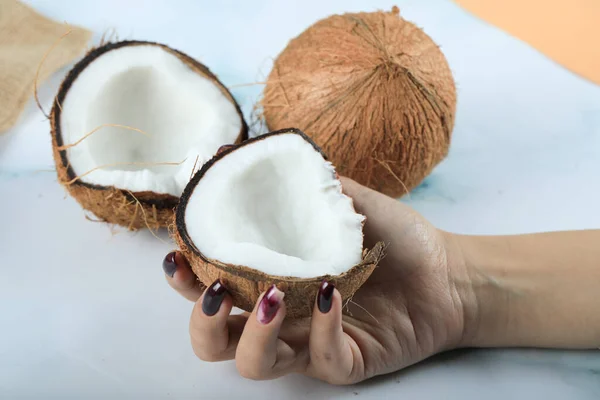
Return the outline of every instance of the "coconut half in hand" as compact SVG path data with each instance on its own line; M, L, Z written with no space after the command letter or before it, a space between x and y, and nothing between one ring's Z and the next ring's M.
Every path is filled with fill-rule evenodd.
M157 43L138 41L123 41L104 45L90 51L67 75L58 92L50 115L54 157L59 180L82 207L92 212L101 220L135 229L146 227L164 227L171 223L180 196L194 171L211 158L221 145L239 142L247 138L247 126L238 105L228 90L205 66L181 52Z
M246 311L252 310L260 294L274 284L286 294L287 315L293 319L311 315L319 285L325 278L335 285L344 299L350 297L369 277L382 255L383 249L382 242L370 250L363 249L363 224L366 218L356 212L351 198L343 194L340 182L334 168L314 142L298 129L288 129L265 134L224 150L203 166L185 188L176 212L176 241L198 277L207 287L219 278L233 297L234 305Z

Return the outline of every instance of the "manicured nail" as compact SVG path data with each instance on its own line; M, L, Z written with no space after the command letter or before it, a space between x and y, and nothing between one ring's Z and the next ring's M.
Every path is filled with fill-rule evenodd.
M219 280L216 280L206 291L203 298L202 307L203 312L207 315L211 316L215 315L218 311L221 305L223 300L226 293L226 288L221 284Z
M222 145L217 151L217 155L231 148L235 147L235 145Z
M258 321L262 324L267 324L272 321L280 307L282 301L284 297L284 293L278 289L274 284L265 294L262 299L258 307L257 313L257 317Z
M172 278L173 277L177 270L176 256L176 252L171 252L164 258L162 266L164 271L168 276Z
M329 312L332 306L333 296L335 286L327 281L323 281L319 289L317 300L317 304L319 309L321 313L325 313Z

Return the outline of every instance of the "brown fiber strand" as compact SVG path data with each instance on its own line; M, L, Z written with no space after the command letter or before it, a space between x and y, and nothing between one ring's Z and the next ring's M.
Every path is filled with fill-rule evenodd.
M117 211L121 211L123 209L128 206L128 199L124 196L122 196L121 199L120 204ZM108 195L107 197L106 195L105 199L109 199Z
M108 43L114 42L119 40L116 28L112 27L114 28L109 28L105 30L103 34L97 47L99 47L103 46Z
M264 107L287 107L290 106L284 103L271 103L261 102L261 105Z
M258 103L254 104L250 117L249 130L250 134L257 136L267 131L265 122L263 117L261 105Z
M410 200L410 193L408 189L404 183L394 172L389 166L388 164L378 159L375 160L381 165L387 170L388 170L391 175L398 180L398 181L402 186L406 192L406 194Z
M91 222L99 223L103 223L106 221L99 219L94 219L88 216L89 215L84 215L85 219Z
M252 82L250 83L246 83L230 85L229 84L228 89L238 88L242 87L246 87L260 85L266 85L267 82Z
M137 198L131 191L127 190L127 191L137 204L141 210L143 219L147 228L154 237L160 241L165 244L167 244L166 242L156 235L155 231L151 228L148 222L146 214L143 206L139 200ZM137 207L133 217L131 226L133 226L133 222L135 219L137 212Z
M140 129L124 125L118 124L102 124L91 131L75 142L74 143L60 146L57 147L59 151L65 150L76 146L82 142L88 137L106 127L114 127L121 128L132 131L138 132L145 135L148 135L148 133Z
M275 61L261 99L262 115L269 129L274 130L296 127L308 134L323 150L340 174L393 197L404 196L418 185L448 153L456 108L456 90L453 77L446 59L436 44L418 27L400 17L397 7L390 12L357 13L332 16L317 22L291 41Z
M290 107L290 104L288 96L285 89L285 85L284 87L282 81L280 78L279 79L275 82L274 83L279 85L280 88L286 103L287 107ZM279 76L280 77L279 68L276 63L273 68L277 71L278 78Z
M108 167L117 166L137 165L142 166L170 165L177 166L175 165L180 165L186 160L179 162L161 162L155 163L133 162L125 163L127 162L113 163L101 165L91 169L82 174L78 175L70 181L63 183L66 185L70 185L76 182L82 178L97 170Z
M173 218L172 222L167 225L167 229L168 235L172 240L175 240L176 234L176 227L174 219Z
M350 316L353 317L353 315L349 308L349 304L352 300L352 297L354 296L351 296L343 303L342 310L345 310L345 313Z
M61 113L62 113L63 109L62 111L62 106L58 100L58 98L56 98L55 101L56 104Z
M132 230L133 225L136 220L138 212L138 203L136 203L135 211L134 212L132 216L131 221L127 228L128 230Z
M194 175L194 174L197 164L199 157L199 155L197 155L191 172L189 180L191 180Z
M38 93L38 89L39 75L43 64L49 55L64 38L72 32L72 29L69 28L67 32L60 36L44 54L37 68L34 80L34 98L39 109L48 120L51 117L44 111L39 99Z
M352 298L349 298L347 303L350 303L360 308L361 309L372 318L378 325L379 323L379 322L376 317L375 317L365 308L352 300Z
M152 210L153 218L155 222L155 228L158 232L159 227L158 224L158 216L156 207L153 203L152 206Z

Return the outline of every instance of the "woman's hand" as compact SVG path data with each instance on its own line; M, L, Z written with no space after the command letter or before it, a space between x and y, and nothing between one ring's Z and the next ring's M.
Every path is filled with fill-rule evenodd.
M450 236L437 230L413 210L399 202L342 177L344 192L354 199L355 209L367 217L365 228L365 245L370 248L380 240L388 244L385 257L368 280L347 304L343 304L339 292L325 281L316 299L312 319L285 321L285 296L274 287L260 297L251 314L231 315L232 301L225 288L217 281L207 289L201 287L186 261L179 253L172 253L165 258L164 267L170 285L189 300L196 302L191 318L190 331L193 348L198 357L206 361L234 360L241 375L253 379L272 379L291 373L300 373L336 384L350 384L381 374L392 372L420 361L438 352L460 346L464 338L471 309L463 302L468 294L468 278Z

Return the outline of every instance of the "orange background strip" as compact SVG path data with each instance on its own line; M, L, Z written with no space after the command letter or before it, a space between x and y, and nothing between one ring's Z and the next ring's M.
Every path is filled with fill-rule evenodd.
M527 43L556 62L573 72L600 85L600 0L453 0L466 10Z

